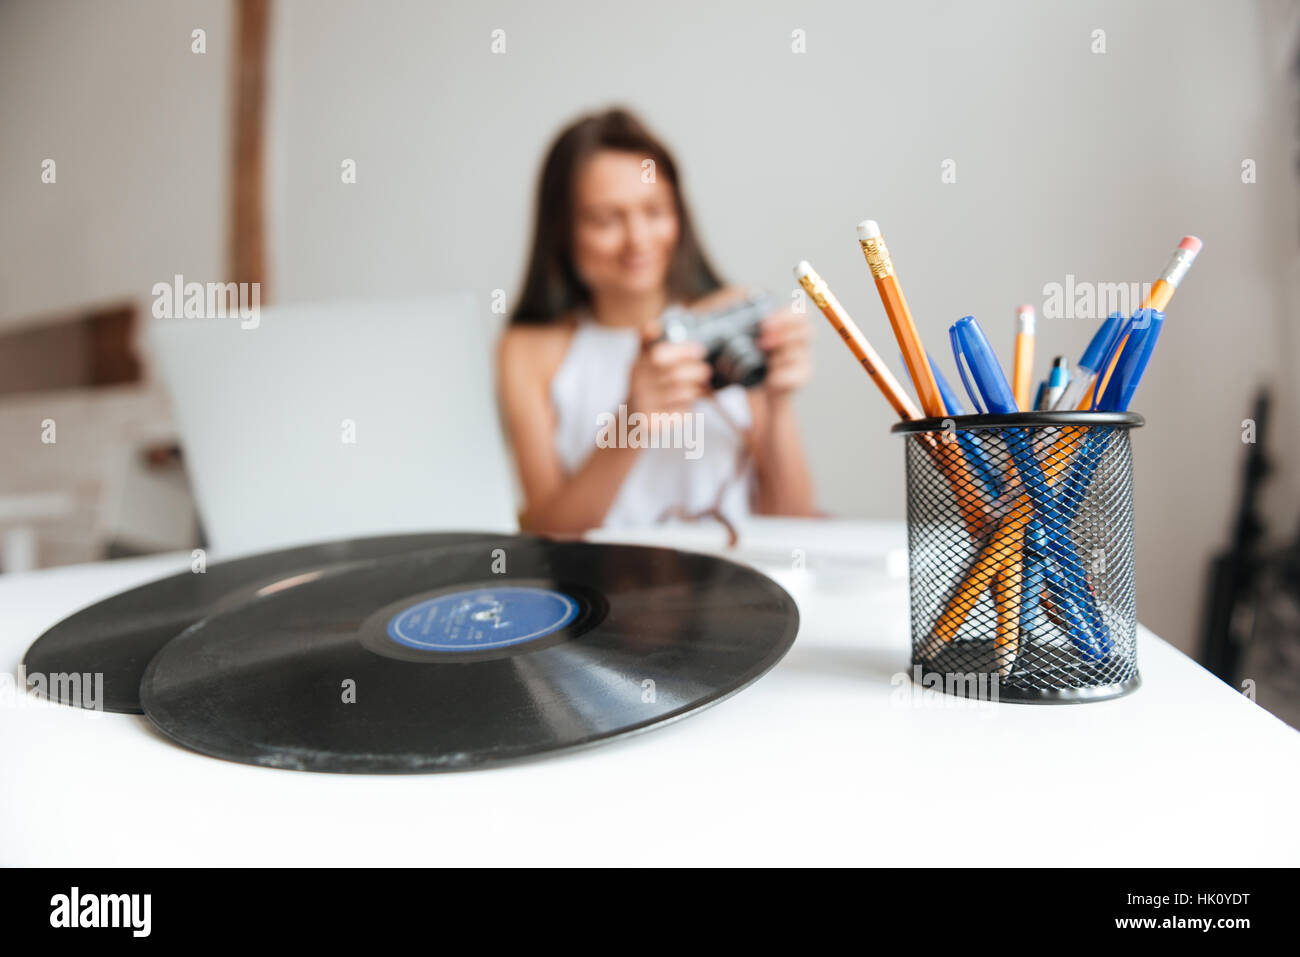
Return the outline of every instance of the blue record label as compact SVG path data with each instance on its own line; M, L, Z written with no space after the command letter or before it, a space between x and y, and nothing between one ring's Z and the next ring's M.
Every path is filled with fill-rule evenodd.
M406 608L389 620L386 633L395 642L415 649L443 652L485 651L520 644L550 635L573 622L579 611L579 603L565 593L537 587L505 586L497 588L477 588L440 595Z

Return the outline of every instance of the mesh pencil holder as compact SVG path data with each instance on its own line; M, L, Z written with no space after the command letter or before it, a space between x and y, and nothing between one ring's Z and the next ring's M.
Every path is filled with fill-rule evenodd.
M1138 687L1130 429L1144 424L1141 416L1130 413L1038 412L1009 415L973 415L900 422L891 430L904 436L907 483L910 593L913 663L929 686L968 696L1043 703L1099 700L1124 694Z

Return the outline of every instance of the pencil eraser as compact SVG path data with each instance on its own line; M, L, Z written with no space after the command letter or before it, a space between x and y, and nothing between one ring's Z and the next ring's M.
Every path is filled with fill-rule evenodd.
M1202 247L1202 241L1198 238L1194 236L1184 236L1177 248L1189 251L1194 255L1198 253Z
M794 268L794 274L797 280L814 274L814 271L810 264L807 260L801 260Z
M881 235L881 231L876 221L872 220L864 220L858 224L857 229L858 236L860 240L868 240L876 238Z
M1017 309L1017 316L1027 314L1033 315L1035 311L1034 307L1029 304L1022 304Z

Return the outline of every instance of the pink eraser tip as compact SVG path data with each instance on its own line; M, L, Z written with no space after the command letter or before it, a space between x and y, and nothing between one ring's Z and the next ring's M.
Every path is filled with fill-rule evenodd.
M1202 241L1198 238L1194 236L1185 236L1180 243L1178 247L1180 249L1186 250L1194 254L1198 254L1202 247Z
M1017 307L1017 315L1034 312L1034 307L1029 304L1025 304Z

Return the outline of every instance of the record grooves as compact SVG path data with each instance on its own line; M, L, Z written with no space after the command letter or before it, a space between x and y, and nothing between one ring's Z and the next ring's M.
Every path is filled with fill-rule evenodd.
M217 562L201 573L187 571L128 590L91 605L52 626L33 643L22 662L27 675L103 675L102 707L109 712L142 713L138 693L140 679L150 659L165 643L208 614L252 596L260 588L302 570L316 569L329 564L390 556L434 547L478 543L490 548L532 539L526 537L472 532L375 536L310 545ZM83 706L81 699L67 696L68 683L49 681L47 686L61 695L54 700L73 706Z
M149 665L141 683L141 703L153 724L181 744L217 757L273 767L332 772L411 773L486 768L585 746L666 724L727 698L765 673L787 652L798 629L798 612L781 587L750 568L713 557L664 549L530 540L507 546L505 572L497 575L481 545L460 545L324 568L303 574L208 616L165 645Z

